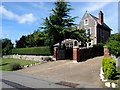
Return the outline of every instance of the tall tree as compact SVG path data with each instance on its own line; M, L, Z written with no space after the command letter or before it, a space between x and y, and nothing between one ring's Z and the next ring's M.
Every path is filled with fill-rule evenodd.
M12 40L5 38L7 39L2 39L2 55L7 55L12 53L13 45L11 41Z
M35 31L31 34L24 36L24 35L19 39L21 40L17 40L16 43L16 48L25 48L30 47L43 46L45 45L46 35L45 33L40 31L41 30L37 30Z
M73 27L75 24L73 23L75 18L77 17L73 17L73 18L69 15L70 11L71 10L73 9L69 7L71 6L67 3L69 2L64 2L64 0L60 0L54 3L55 4L55 8L51 10L53 11L52 12L50 16L45 18L44 21L43 25L45 26L41 28L44 29L46 33L47 33L49 38L50 38L51 43L54 44L58 42L59 42L60 47L61 49L61 41L65 39L66 37L66 32L68 32L68 31L73 29Z
M17 40L16 43L16 48L26 48L26 36L23 35L20 39L21 40Z

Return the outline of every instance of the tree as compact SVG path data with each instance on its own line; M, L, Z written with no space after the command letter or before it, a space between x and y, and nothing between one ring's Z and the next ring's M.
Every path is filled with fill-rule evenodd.
M87 43L85 42L89 42L91 39L90 40L90 35L87 36L86 34L86 30L84 29L78 30L80 29L75 29L75 31L71 32L69 37L73 39L75 39L81 42L82 45L80 46L83 46Z
M13 45L11 41L12 40L5 38L7 39L2 39L2 55L7 55L12 53Z
M118 33L112 35L111 36L107 42L106 43L107 47L108 46L110 53L118 57L119 55L120 57L120 34Z
M58 42L59 42L60 47L61 49L61 41L65 39L66 37L66 33L71 30L73 30L73 26L76 24L73 23L75 18L77 17L73 17L73 19L69 14L71 9L72 11L72 8L68 7L71 5L68 5L68 2L64 2L64 0L60 0L54 3L55 4L55 8L53 9L52 10L53 14L52 12L50 16L45 18L44 21L43 26L44 24L44 27L40 27L45 30L46 34L47 33L50 40L48 41L50 41L52 45Z
M40 31L41 30L37 30L35 31L31 34L24 36L24 35L19 39L21 40L17 40L16 43L16 48L25 48L30 47L43 46L45 45L46 35L45 33Z
M21 40L16 41L16 48L25 48L26 46L26 36L23 35L20 39Z

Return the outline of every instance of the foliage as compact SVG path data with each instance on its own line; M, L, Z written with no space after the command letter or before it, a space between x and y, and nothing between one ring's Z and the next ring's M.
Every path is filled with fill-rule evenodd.
M7 39L2 39L2 55L6 55L11 54L11 51L13 47L13 45L11 41L12 40L10 40L6 38Z
M84 29L78 30L80 29L75 29L75 30L71 32L69 38L74 39L75 39L81 42L81 47L85 47L86 42L90 42L88 41L91 40L89 35L88 37L86 34L86 30Z
M16 48L12 50L12 53L15 54L28 55L50 55L51 54L50 49L50 47L46 46L41 46L43 47L38 47L24 48Z
M103 48L104 44L103 43L99 43L94 45L93 46L93 47L98 48Z
M21 69L21 67L20 63L13 62L13 63L8 64L10 65L10 69L13 70L17 70Z
M111 36L107 42L106 41L106 46L108 46L110 53L116 56L116 57L120 56L120 34L117 33L112 35Z
M18 63L22 66L33 64L38 63L41 61L37 61L25 60L21 59L7 58L2 58L1 60L0 58L1 63L0 64L0 69L4 70L5 71L11 71L10 66L9 67L10 63L14 63L14 62Z
M46 57L45 59L44 57L44 61L52 61L54 60L50 57Z
M73 17L73 18L69 15L70 11L71 10L72 10L69 6L71 5L68 5L68 2L64 2L64 0L60 0L54 3L55 7L56 8L52 9L53 14L52 12L48 18L47 16L44 20L44 21L43 25L45 26L40 28L44 29L48 36L49 40L52 45L58 42L60 43L59 46L60 44L61 46L61 41L65 39L66 37L66 33L71 30L73 30L73 27L71 27L75 25L73 22L73 20L77 17Z
M31 34L24 36L24 35L19 39L21 40L17 40L16 43L16 48L23 48L32 47L41 46L48 45L45 43L46 39L46 34L45 33L40 31L41 30L36 30L38 31L35 31Z
M105 75L108 79L113 79L116 75L116 61L115 61L110 57L105 57L107 58L103 58L102 65L103 70Z

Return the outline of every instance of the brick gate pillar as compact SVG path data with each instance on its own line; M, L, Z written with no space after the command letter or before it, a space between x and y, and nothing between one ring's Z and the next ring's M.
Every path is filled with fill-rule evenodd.
M58 48L56 47L54 47L54 53L53 58L57 59L57 52Z
M79 61L79 48L78 47L74 47L73 50L73 62L76 63Z
M110 57L110 55L109 50L107 46L104 46L104 57Z

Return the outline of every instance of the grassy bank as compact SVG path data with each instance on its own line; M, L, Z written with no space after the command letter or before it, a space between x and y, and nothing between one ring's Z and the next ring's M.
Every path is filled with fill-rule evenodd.
M38 63L41 61L36 61L24 60L20 59L6 58L2 58L4 59L0 59L0 63L1 61L0 66L0 70L9 71L11 71L10 67L10 63L20 63L21 67L22 66L33 64Z

